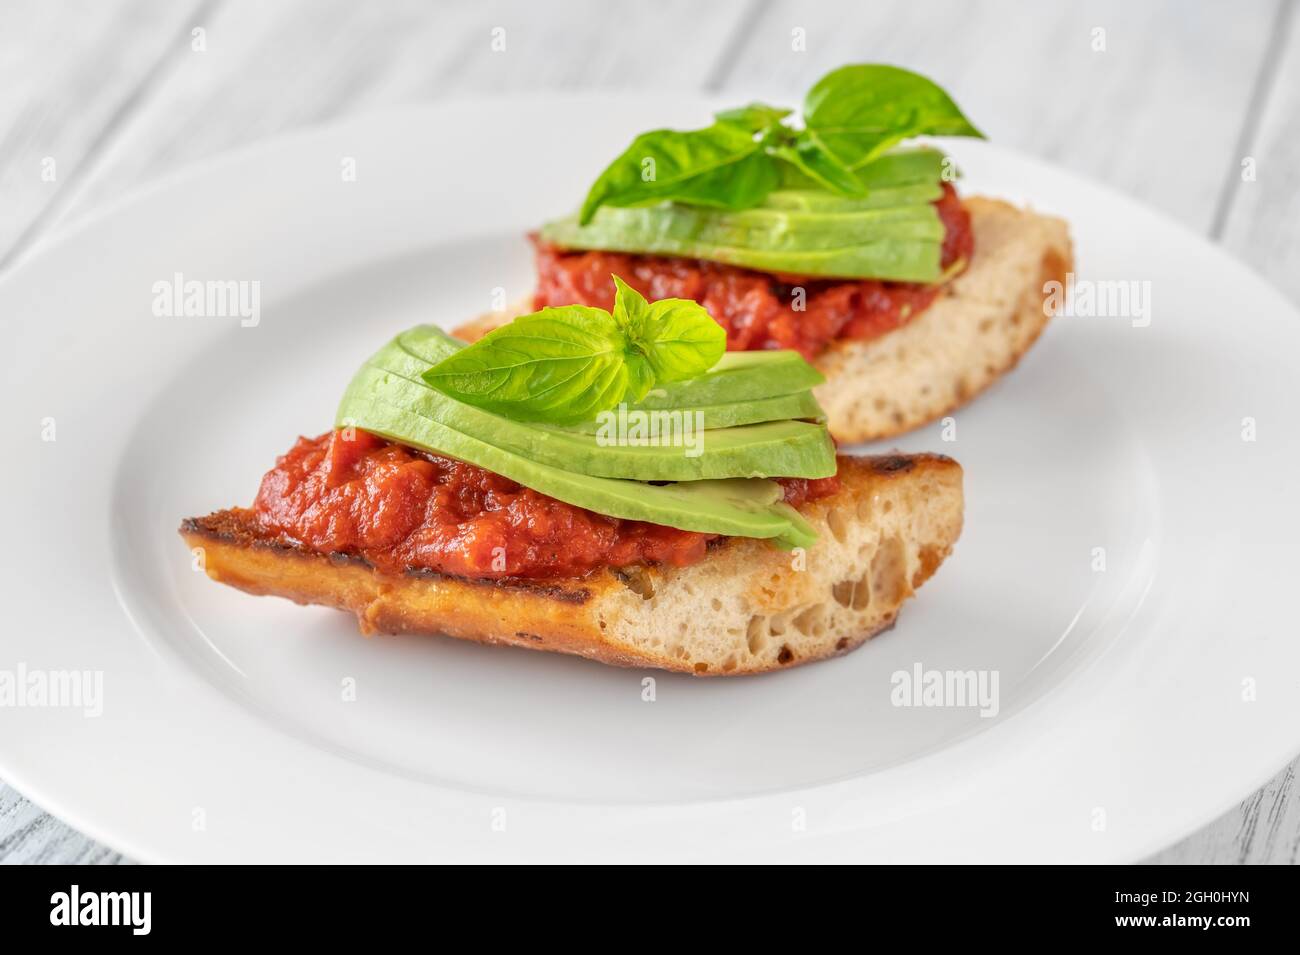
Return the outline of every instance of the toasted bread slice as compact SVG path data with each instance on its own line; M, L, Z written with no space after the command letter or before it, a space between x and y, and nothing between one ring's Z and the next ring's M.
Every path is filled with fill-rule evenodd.
M814 393L827 413L830 430L839 441L850 443L892 437L940 418L968 402L1014 366L1042 332L1050 317L1045 307L1045 284L1053 279L1065 284L1066 274L1073 270L1072 249L1067 226L1061 219L1040 216L1000 201L975 197L967 200L975 238L975 252L968 269L948 284L932 305L904 326L873 340L836 342L814 362L827 379Z
M977 197L965 199L975 236L975 252L968 269L946 286L938 299L914 320L872 341L838 341L814 362L828 380L814 392L827 414L830 431L838 441L851 443L895 436L937 419L969 401L1015 365L1047 325L1044 285L1051 280L1063 282L1073 268L1072 247L1066 223L1059 219L1039 215L997 200ZM532 309L531 296L500 312L487 314L455 330L455 334L470 341Z
M962 471L955 461L935 454L840 458L841 489L834 495L805 504L800 510L819 532L818 542L806 552L783 552L762 541L737 538L719 540L702 562L682 568L650 567L597 571L583 578L501 581L471 580L418 571L401 576L383 575L362 560L341 555L321 556L266 536L248 509L234 509L184 521L180 532L191 548L199 548L208 577L254 594L284 596L301 604L323 604L356 613L362 632L444 634L463 639L575 654L614 665L654 667L700 675L735 675L765 672L848 652L893 624L901 605L950 553L963 523Z

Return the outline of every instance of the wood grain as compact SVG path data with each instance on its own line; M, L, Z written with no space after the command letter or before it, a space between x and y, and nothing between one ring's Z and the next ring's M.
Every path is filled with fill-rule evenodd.
M1300 18L1291 2L1279 8L1272 23L1275 47L1258 65L1257 100L1246 113L1236 149L1226 164L1220 241L1231 253L1265 276L1293 302L1300 304L1300 193L1295 186L1295 171L1300 169ZM1299 757L1265 786L1220 819L1149 861L1162 864L1227 863L1300 864L1300 792L1294 784L1300 769ZM1255 179L1243 179L1243 160L1255 159Z
M0 863L9 864L122 864L129 862L122 855L89 839L70 827L44 812L9 786L0 783Z
M153 90L104 150L93 174L66 211L69 221L97 205L186 164L286 131L389 105L443 100L448 97L595 87L701 88L720 54L753 7L751 0L730 0L702 5L689 0L666 0L653 4L620 0L568 0L560 12L550 5L503 0L438 5L434 14L423 0L363 4L350 0L269 3L227 2L213 8L201 25L206 32L206 51L197 54L186 45L171 51ZM494 30L500 29L505 49L493 50Z
M1224 218L1221 242L1234 255L1264 275L1294 302L1300 302L1300 195L1296 177L1300 170L1300 12L1290 3L1277 28L1279 51L1267 88L1260 92L1261 106L1257 125L1244 131L1238 152L1231 156L1225 173L1233 186ZM1243 161L1254 159L1255 179L1243 179Z
M1285 769L1260 790L1245 800L1235 809L1190 837L1148 860L1152 864L1278 864L1295 865L1300 863L1300 793L1296 786L1296 776L1300 766L1299 760Z
M1025 0L914 0L864 3L852 0L811 3L781 0L765 5L744 50L728 69L721 86L745 96L770 88L800 93L826 71L847 62L893 62L928 74L954 93L960 105L994 141L1041 157L1135 195L1202 232L1209 228L1241 123L1255 89L1255 65L1265 53L1278 8L1277 0L1244 0L1229 13L1211 4L1093 0L1086 4L1056 4ZM807 51L792 50L792 32L804 29ZM1105 51L1092 48L1096 29L1104 30Z
M22 0L0 5L0 211L0 266L4 265L11 250L27 244L51 226L75 186L86 180L108 143L114 140L160 79L163 63L188 34L190 18L203 8L202 2L160 3L155 0L133 0L116 5L83 0L56 3Z

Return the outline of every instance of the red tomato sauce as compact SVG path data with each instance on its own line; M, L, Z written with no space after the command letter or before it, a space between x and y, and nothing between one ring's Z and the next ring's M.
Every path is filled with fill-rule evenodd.
M806 278L778 275L693 259L593 251L567 250L537 242L538 279L534 308L582 303L612 310L615 290L610 275L617 274L649 300L676 297L698 301L727 332L728 350L795 349L811 360L836 339L866 340L885 334L919 315L937 296L940 286L885 281ZM970 259L975 248L969 215L951 185L944 182L944 195L934 203L946 231L941 253L942 269ZM805 289L804 310L796 311L793 305L796 286Z
M317 552L362 557L382 572L398 574L414 568L476 579L581 577L598 568L650 563L684 566L701 560L715 536L604 516L554 499L469 463L420 451L355 429L347 440L342 430L299 440L263 478L253 509L263 529ZM838 478L818 480L783 479L787 501L795 505L836 492Z

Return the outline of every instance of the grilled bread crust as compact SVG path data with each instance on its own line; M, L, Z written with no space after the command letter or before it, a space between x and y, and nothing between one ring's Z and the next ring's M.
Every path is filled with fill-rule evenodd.
M997 200L973 196L963 201L972 221L976 249L967 270L945 286L936 300L921 315L901 327L872 340L834 342L814 363L827 379L814 393L827 413L830 431L839 442L850 443L893 437L940 418L968 402L1016 365L1049 322L1044 285L1051 280L1065 283L1066 274L1073 270L1073 254L1068 229L1063 220L1033 213ZM533 309L530 295L502 311L487 314L454 330L459 337L471 341Z
M808 551L783 552L762 541L732 537L720 540L700 563L681 568L654 566L598 570L584 577L541 580L474 580L415 570L399 576L380 573L362 559L341 554L320 555L262 531L251 510L237 508L183 521L180 534L200 556L208 577L253 594L281 596L302 604L322 604L355 613L363 633L443 634L462 639L568 653L620 666L653 667L699 675L740 675L774 670L848 652L894 623L901 605L950 553L962 526L962 473L959 464L944 456L922 454L840 458L841 488L835 495L805 504L799 509L820 534Z

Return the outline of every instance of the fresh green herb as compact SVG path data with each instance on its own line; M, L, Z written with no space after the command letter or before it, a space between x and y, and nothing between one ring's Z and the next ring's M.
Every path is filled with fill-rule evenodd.
M760 103L752 103L747 106L715 113L716 122L738 125L752 133L760 132L778 123L792 112L791 110L774 107Z
M806 130L812 140L834 159L851 169L858 169L880 156L884 151L908 138L922 135L983 136L966 118L945 91L927 78L900 68L884 65L862 64L842 67L826 75L810 90L805 100L803 113Z
M723 208L744 208L758 201L779 182L777 170L744 122L723 121L703 129L691 131L656 130L641 135L602 173L590 190L579 215L586 222L601 205L624 206L671 200Z
M850 168L839 161L837 157L825 150L809 129L797 133L787 141L775 144L772 148L773 155L785 161L822 188L839 196L858 197L866 194L864 186L855 176Z
M869 188L856 173L902 140L921 135L981 136L942 89L923 76L892 66L864 64L841 67L821 79L809 92L804 105L802 130L786 124L790 111L758 103L718 113L712 126L692 131L657 130L640 135L594 182L578 214L578 224L587 225L601 206L634 207L669 201L724 210L740 210L760 204L794 170L824 190L846 197L863 197Z
M613 314L588 306L553 307L518 318L443 360L423 374L425 382L466 403L516 420L566 425L590 420L602 411L641 400L656 382L677 382L703 374L723 356L726 332L696 302L668 298L652 304L615 276L617 289Z
M725 351L725 332L697 302L681 299L660 299L652 304L617 276L613 276L616 292L613 315L636 351L644 357L652 372L654 383L667 383L687 380L701 375L717 363ZM645 397L642 391L635 400Z
M943 154L936 150L924 148L894 149L852 174L866 188L866 194L860 197L845 197L826 190L815 180L792 167L786 172L782 186L768 195L759 206L767 208L799 208L807 210L823 210L829 213L859 211L872 208L889 208L918 203L931 203L942 195Z
M655 481L685 481L747 477L769 473L792 477L821 478L835 473L834 452L823 424L787 417L741 426L725 425L707 432L702 422L692 421L692 434L678 432L679 444L661 446L606 440L612 429L618 429L616 412L608 412L609 420L564 430L548 425L513 421L459 401L422 381L419 374L429 366L401 350L400 343L372 357L353 379L349 394L383 401L538 463L595 477ZM804 404L787 397L774 403L785 405ZM683 454L688 439L698 453ZM637 416L624 411L624 421L635 421ZM455 448L430 449L455 454ZM796 397L812 400L809 391ZM712 409L693 409L706 416Z

